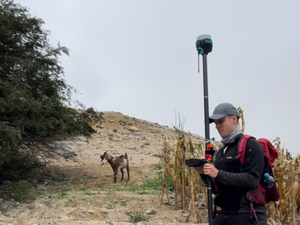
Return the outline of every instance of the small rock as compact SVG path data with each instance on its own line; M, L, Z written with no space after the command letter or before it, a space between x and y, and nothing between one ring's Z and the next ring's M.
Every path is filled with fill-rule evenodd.
M140 130L136 127L132 126L133 127L129 127L128 130L134 132L138 132Z
M159 157L159 159L161 155L158 153L154 153L153 156L155 157Z
M36 189L37 190L39 190L44 191L48 189L42 185L39 185Z
M36 207L32 204L27 207L29 210L32 210Z
M148 209L150 210L146 210L145 213L147 214L151 214L152 215L157 214L157 211L152 209Z
M105 208L102 208L101 211L103 213L109 213L109 210Z
M188 213L183 213L182 215L183 217L187 217L188 215Z

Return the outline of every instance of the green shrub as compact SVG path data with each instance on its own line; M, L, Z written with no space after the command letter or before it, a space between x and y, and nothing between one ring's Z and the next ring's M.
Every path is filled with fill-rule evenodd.
M62 189L60 193L57 194L56 198L58 199L62 199L66 197L69 193L71 190L70 188L66 188L66 187Z
M169 191L174 192L175 189L174 185L174 181L173 180L169 174L166 174L166 178L167 184ZM161 189L162 185L162 172L159 172L158 175L158 181Z
M11 187L13 199L16 201L22 202L26 200L33 200L35 197L33 190L27 185L22 183L14 182L13 184L12 182L12 187Z
M116 204L119 202L116 201L109 201L111 202L106 202L108 203L103 206L103 207L109 209L114 209Z
M126 214L130 217L130 221L134 223L140 222L143 221L149 221L149 216L145 216L143 212L141 211L135 211L133 212L129 212Z

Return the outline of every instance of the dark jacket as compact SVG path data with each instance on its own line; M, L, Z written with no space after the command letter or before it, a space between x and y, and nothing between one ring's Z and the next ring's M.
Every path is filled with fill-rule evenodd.
M245 164L241 165L240 159L235 158L238 154L238 144L243 135L242 134L237 136L234 142L221 148L216 154L214 165L220 171L215 179L218 189L218 194L216 192L213 184L213 193L217 195L215 202L217 206L221 207L224 212L232 213L237 212L241 213L250 212L250 202L246 198L246 192L257 187L263 176L264 162L264 156L263 151L259 143L253 138L249 139L246 144L246 149ZM255 210L258 212L265 212L265 206L255 206ZM224 154L224 149L226 150Z

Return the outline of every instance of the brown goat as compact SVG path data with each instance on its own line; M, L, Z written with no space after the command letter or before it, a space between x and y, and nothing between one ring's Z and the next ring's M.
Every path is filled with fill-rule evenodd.
M120 169L122 176L121 181L122 181L124 176L124 172L123 169L126 168L127 172L127 183L129 180L129 162L128 157L126 152L125 155L122 155L118 157L114 157L107 151L106 151L99 157L101 158L101 162L105 159L108 161L112 168L114 173L114 183L116 183L117 179L118 170Z

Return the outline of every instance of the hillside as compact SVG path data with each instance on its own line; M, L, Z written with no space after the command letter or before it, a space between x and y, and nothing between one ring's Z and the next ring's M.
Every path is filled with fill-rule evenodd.
M20 182L40 195L33 200L14 201L12 194L5 190L13 183L7 182L2 186L0 202L0 224L17 224L32 225L45 224L49 225L58 224L116 224L132 224L128 213L135 211L149 212L149 222L139 222L139 224L180 224L186 220L187 212L180 210L174 210L173 205L158 204L158 193L139 194L138 192L126 191L113 191L119 188L124 190L129 187L134 187L147 179L157 178L157 165L159 161L159 155L165 139L171 144L175 143L176 132L168 127L134 118L115 112L104 112L104 122L101 129L87 142L84 138L79 138L74 142L62 142L57 146L64 157L53 161L50 165L42 174L38 174L39 179ZM109 149L115 157L127 153L130 160L130 179L128 183L119 181L122 174L118 174L117 183L113 184L113 172L109 164L100 162L101 153ZM194 144L203 139L197 135L191 135ZM192 216L189 225L194 223ZM128 177L125 172L125 179Z

